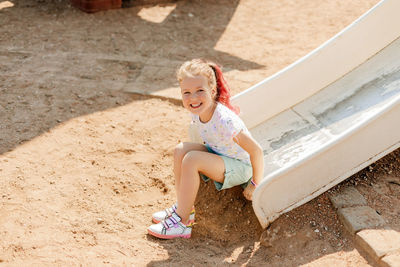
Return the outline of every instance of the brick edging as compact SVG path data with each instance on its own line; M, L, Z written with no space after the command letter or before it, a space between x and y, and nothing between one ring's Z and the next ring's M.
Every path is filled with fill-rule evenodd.
M339 218L345 227L354 237L355 242L372 258L377 262L379 266L390 267L400 267L400 233L387 227L385 220L373 209L367 205L367 202L355 187L347 187L337 193L329 196L331 202L337 210Z

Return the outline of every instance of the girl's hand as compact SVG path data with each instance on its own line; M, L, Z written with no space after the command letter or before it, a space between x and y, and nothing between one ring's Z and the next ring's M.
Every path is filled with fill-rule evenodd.
M252 200L252 196L255 189L255 186L253 184L249 183L249 184L245 189L243 192L244 197L248 200L250 201Z

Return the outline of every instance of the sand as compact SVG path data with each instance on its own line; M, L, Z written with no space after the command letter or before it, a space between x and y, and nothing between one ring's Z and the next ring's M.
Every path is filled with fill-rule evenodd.
M271 227L276 234L274 239L267 242L249 201L245 200L239 187L218 193L211 183L202 183L196 203L196 223L190 240L159 240L147 235L146 229L151 223L151 214L174 203L175 197L172 163L173 149L178 143L187 139L188 114L177 100L160 97L166 92L170 95L178 89L173 72L182 61L196 57L210 58L222 64L233 93L238 93L293 62L330 38L374 5L379 0L259 1L181 1L161 5L143 6L86 14L70 6L67 1L31 0L0 2L0 265L69 265L202 266L227 265L266 266L370 266L374 264L354 243L339 221L327 196L343 187L354 185L365 195L370 206L378 210L392 228L399 231L400 174L399 149L333 189L308 203L280 217Z

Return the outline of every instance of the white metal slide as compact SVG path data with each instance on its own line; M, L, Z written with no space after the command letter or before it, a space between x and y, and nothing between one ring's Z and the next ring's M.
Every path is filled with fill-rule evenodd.
M252 133L263 147L265 167L264 178L253 194L253 207L262 226L266 227L280 215L309 201L400 146L400 0L383 0L353 23L324 44L290 66L234 97L233 102L241 107L241 116Z

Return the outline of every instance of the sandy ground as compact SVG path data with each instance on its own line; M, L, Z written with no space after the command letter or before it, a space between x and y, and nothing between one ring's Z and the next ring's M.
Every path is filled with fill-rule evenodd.
M126 93L131 91L153 94L177 89L174 72L182 61L195 57L207 57L221 63L234 93L238 93L296 60L331 37L374 5L379 0L311 0L180 1L160 6L141 6L86 15L63 1L35 0L0 1L0 265L10 266L35 265L71 265L202 266L229 265L270 266L370 266L374 263L356 246L339 221L327 195L354 184L366 197L370 206L376 209L395 230L400 231L400 150L395 151L320 197L282 216L271 226L277 234L274 240L266 240L248 201L243 198L239 188L217 193L212 184L202 184L196 201L197 221L191 239L166 241L153 238L145 233L152 213L174 203L175 196L172 172L172 155L174 146L187 138L188 115L176 100Z

